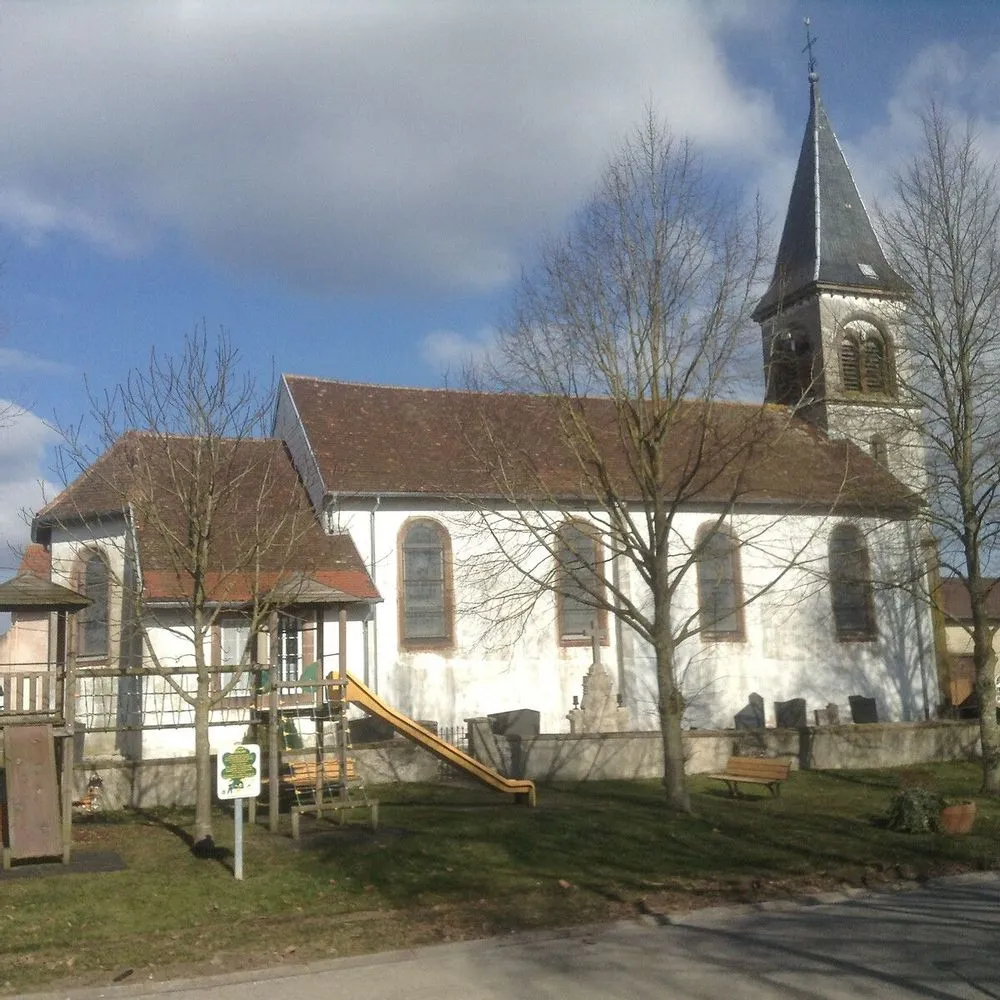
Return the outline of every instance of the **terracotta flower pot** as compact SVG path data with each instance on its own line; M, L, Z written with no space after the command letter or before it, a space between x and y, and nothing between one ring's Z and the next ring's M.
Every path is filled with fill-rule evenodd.
M940 814L941 828L944 833L952 835L960 835L967 834L971 831L976 815L976 802L966 802L943 807Z

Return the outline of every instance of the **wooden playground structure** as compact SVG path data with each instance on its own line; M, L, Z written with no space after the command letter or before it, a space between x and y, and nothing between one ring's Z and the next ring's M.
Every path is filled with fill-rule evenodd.
M0 611L55 616L55 628L48 630L48 656L46 662L32 664L30 670L0 671L0 745L0 836L3 869L10 868L15 861L61 858L64 864L71 860L74 747L74 681L73 658L68 652L68 619L91 602L84 595L24 572L0 586Z

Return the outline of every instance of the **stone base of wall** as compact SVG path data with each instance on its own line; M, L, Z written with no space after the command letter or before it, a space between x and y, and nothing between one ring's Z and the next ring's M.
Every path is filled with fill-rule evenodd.
M926 723L896 723L789 729L694 731L684 733L687 773L696 774L722 770L729 755L789 756L795 766L806 769L877 768L976 758L978 754L978 722L939 721ZM512 777L525 777L539 782L560 781L658 779L663 773L662 742L657 732L499 737L469 726L472 754ZM93 773L101 778L100 806L108 810L194 804L195 770L193 757L135 762L112 757L84 761L76 765L76 798L82 798ZM461 774L449 768L419 746L398 737L383 744L351 750L361 776L369 784L463 780Z
M979 754L978 723L944 721L923 723L897 723L819 727L796 730L785 729L694 731L684 733L685 767L688 775L721 771L730 755L790 757L794 766L806 769L856 769L905 766L913 764L972 759ZM662 742L659 732L571 735L541 735L537 737L503 740L511 746L506 756L489 747L484 753L484 759L510 759L510 775L539 781L633 779L655 779L663 776Z

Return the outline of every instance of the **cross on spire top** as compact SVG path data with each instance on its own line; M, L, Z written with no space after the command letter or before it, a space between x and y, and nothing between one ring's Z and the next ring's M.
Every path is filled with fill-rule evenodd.
M810 81L815 83L818 79L818 75L816 72L816 61L813 51L813 47L818 39L811 34L811 21L808 16L803 19L806 35L806 44L803 48L802 52L808 52L808 61L809 77Z

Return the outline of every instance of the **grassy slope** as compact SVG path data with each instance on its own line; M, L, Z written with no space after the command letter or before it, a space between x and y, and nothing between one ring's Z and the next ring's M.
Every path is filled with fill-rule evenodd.
M847 885L878 884L940 872L999 866L1000 803L980 799L976 830L966 839L895 834L877 823L901 777L898 772L795 773L778 800L758 795L731 801L718 783L693 779L695 816L667 814L656 783L599 783L541 790L538 810L519 809L501 797L463 787L396 786L378 790L384 827L375 836L359 827L342 830L322 824L323 836L304 837L301 848L260 828L246 831L245 880L239 884L221 863L194 859L174 826L191 820L185 815L91 818L75 826L78 845L119 851L129 867L125 872L8 881L0 892L0 988L10 993L49 982L104 983L127 970L136 979L257 966L494 933L502 930L573 923L736 900L770 898ZM980 772L973 764L922 769L940 792L955 795L974 793ZM216 831L219 844L232 845L232 821L221 816Z

